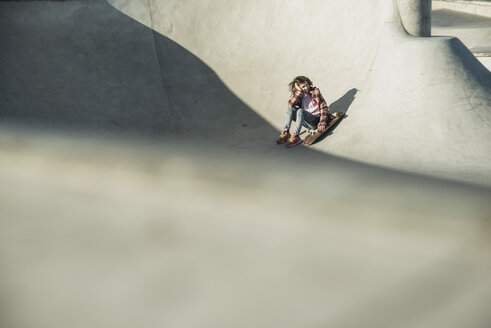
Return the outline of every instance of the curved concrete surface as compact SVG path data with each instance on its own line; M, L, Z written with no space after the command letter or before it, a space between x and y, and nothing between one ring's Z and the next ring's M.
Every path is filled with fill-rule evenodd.
M491 184L491 173L488 165L491 161L491 73L485 69L459 40L449 37L422 39L408 36L401 25L395 1L380 0L361 3L357 1L315 1L308 5L297 1L284 8L274 2L267 5L258 2L242 1L227 4L211 1L188 1L184 4L172 2L140 1L140 7L133 1L130 8L125 1L112 1L114 6L139 21L149 24L155 31L178 44L195 55L214 71L227 87L257 113L279 130L283 120L283 106L288 95L284 87L296 74L304 74L311 77L324 93L333 111L347 111L348 116L331 137L313 147L317 150L369 163L415 172L468 181ZM187 64L176 63L168 74L175 80L168 80L170 84L187 85ZM174 58L168 45L160 45L161 58ZM196 94L183 108L191 109L193 101L204 99ZM207 94L214 91L200 85L200 89ZM215 107L208 102L202 107ZM306 21L296 17L310 17ZM165 73L171 65L164 65Z
M112 0L106 1L0 1L0 95L0 263L0 326L9 328L108 327L370 327L399 326L424 327L488 327L488 306L491 295L490 264L490 74L458 39L450 37L420 38L408 36L401 23L395 0L345 1L197 1ZM298 73L310 76L326 97L332 110L348 113L332 135L312 147L298 147L288 150L273 143L282 124L288 83Z
M188 1L184 4L171 1L134 1L112 0L113 8L101 1L37 2L3 3L2 24L4 52L1 59L3 67L1 118L37 124L100 131L176 138L193 142L212 142L252 151L278 152L271 144L282 125L287 92L286 85L297 74L309 75L321 89L333 111L344 111L349 115L330 137L304 152L318 151L384 167L475 183L491 185L491 144L490 113L491 75L456 38L414 38L406 34L400 21L395 0L358 1L293 2L287 6L246 1L227 3L208 1ZM309 17L308 21L297 17Z

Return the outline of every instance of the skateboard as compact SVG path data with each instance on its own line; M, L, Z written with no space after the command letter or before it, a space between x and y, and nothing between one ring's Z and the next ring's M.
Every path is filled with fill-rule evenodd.
M313 133L308 132L310 133L304 138L303 143L306 145L311 145L315 142L323 135L332 129L334 125L338 122L344 117L344 113L340 112L337 112L333 114L334 118L330 121L323 132L319 132L315 129Z

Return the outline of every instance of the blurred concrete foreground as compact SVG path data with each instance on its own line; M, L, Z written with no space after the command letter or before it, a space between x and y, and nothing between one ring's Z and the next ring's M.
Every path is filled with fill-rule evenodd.
M491 294L491 169L491 80L490 73L457 37L428 37L429 2L393 0L226 1L89 0L83 1L0 1L0 283L0 326L8 328L241 327L489 327ZM332 111L346 112L346 117L330 136L311 147L299 146L289 150L273 143L282 125L287 96L286 84L299 73L310 76L325 95Z

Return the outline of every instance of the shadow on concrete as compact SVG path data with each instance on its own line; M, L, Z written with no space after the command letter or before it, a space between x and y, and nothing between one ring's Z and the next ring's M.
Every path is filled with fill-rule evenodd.
M13 2L1 3L0 26L1 37L0 46L3 50L0 56L2 78L0 82L0 119L53 129L61 129L155 137L171 137L192 139L197 142L205 142L209 138L231 139L241 137L245 132L240 130L248 129L259 135L276 135L276 130L233 94L212 70L195 56L172 41L121 13L103 1L93 2L78 2Z
M347 92L340 98L329 105L329 109L331 113L338 112L342 112L346 114L348 110L355 98L358 91L356 88L352 88L354 89L351 89Z
M449 42L451 47L453 51L461 62L464 67L467 74L473 75L474 79L486 90L491 90L491 72L472 54L471 50L464 45L460 39L456 38L451 38Z
M347 92L340 98L334 102L329 106L330 113L341 112L345 114L340 120L336 122L332 128L326 133L319 138L314 144L316 144L322 141L330 135L332 135L339 124L348 117L347 112L349 108L354 100L358 91L355 87Z
M284 156L274 142L278 131L238 98L204 62L176 43L120 12L104 1L43 2L0 2L0 61L2 77L0 81L0 121L24 126L85 135L120 137L150 138L169 143L185 141L200 147L206 146L248 150L246 152L271 152ZM310 154L316 158L333 159L333 157L305 147L299 147L296 153L302 156ZM336 102L345 111L349 105L352 91Z

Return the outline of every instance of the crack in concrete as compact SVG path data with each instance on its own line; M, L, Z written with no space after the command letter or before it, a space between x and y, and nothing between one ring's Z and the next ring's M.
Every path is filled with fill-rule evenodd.
M158 65L161 79L163 96L164 96L166 103L167 112L170 117L174 116L172 114L171 108L165 86L165 82L164 77L161 57L159 53L156 32L154 26L153 9L152 4L152 0L147 0L147 4L149 15L150 21L150 25L152 32L154 43L154 47L156 55ZM172 119L169 119L169 124L172 134L172 135L176 135L176 130Z

